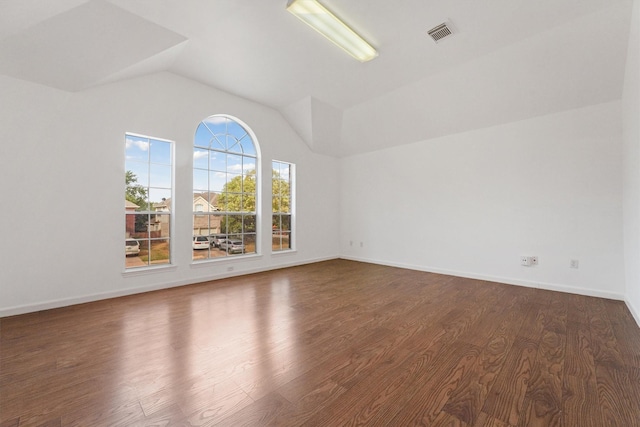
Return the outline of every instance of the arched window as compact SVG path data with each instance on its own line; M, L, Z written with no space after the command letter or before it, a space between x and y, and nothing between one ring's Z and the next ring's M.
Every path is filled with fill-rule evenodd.
M194 139L193 172L193 260L201 260L257 253L257 210L259 155L259 148L251 130L236 119L223 115L215 115L203 120L197 128ZM195 236L208 236L210 243L209 247L200 243Z

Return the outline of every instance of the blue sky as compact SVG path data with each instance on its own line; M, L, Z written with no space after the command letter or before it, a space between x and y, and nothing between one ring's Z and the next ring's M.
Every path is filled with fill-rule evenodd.
M125 144L125 169L132 172L136 175L138 184L149 188L149 200L152 202L159 202L164 198L171 198L172 176L172 151L171 142L159 140L127 134Z
M244 128L230 118L213 116L203 121L197 128L194 143L194 155L193 160L194 164L193 185L194 192L220 192L226 183L243 174L256 169L256 151L254 143ZM212 150L230 151L237 154L232 154Z

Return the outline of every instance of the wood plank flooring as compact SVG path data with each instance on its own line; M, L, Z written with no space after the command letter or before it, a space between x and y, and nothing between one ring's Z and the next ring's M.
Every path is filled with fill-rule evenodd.
M320 263L0 319L0 427L45 426L407 426L622 426L640 426L640 330L622 302L513 286L341 260Z

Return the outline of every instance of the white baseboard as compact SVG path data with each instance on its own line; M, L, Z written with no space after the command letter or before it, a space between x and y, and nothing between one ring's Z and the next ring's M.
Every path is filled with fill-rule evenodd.
M37 303L0 309L0 318L39 311L131 295L182 286L213 280L217 280L244 275L298 266L340 258L355 261L408 269L500 283L591 296L624 301L640 327L640 311L622 295L615 293L600 291L584 288L578 288L559 284L539 283L510 278L484 275L475 273L398 263L392 263L383 261L344 256L335 256L280 264L273 266L256 268L218 274L195 280L188 280L159 283L153 285L119 290L76 297L53 300Z
M634 318L638 326L639 328L640 326L640 309L639 309L632 304L628 299L625 299L625 302L630 312Z
M171 288L227 278L292 267L319 262L326 261L338 258L336 255L331 257L321 258L285 263L266 267L246 269L208 276L204 278L166 282L158 283L148 286L121 289L114 291L98 293L75 297L52 300L37 303L5 308L0 309L0 318L74 305L137 294Z
M485 275L471 272L444 269L427 266L423 266L359 258L355 257L341 256L341 258L355 261L364 262L414 270L441 274L467 278L519 286L542 289L562 292L624 301L624 295L616 293L569 286L560 284L535 282L505 277Z

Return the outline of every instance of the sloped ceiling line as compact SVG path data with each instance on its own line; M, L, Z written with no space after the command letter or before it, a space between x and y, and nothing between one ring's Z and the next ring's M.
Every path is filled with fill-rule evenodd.
M171 65L179 52L174 48L187 42L185 37L104 1L97 0L85 3L49 18L0 41L0 73L13 77L69 91L79 91L108 80L113 76L132 68L135 75L135 66L142 63L143 72L147 73L165 70ZM165 54L172 49L172 54Z

